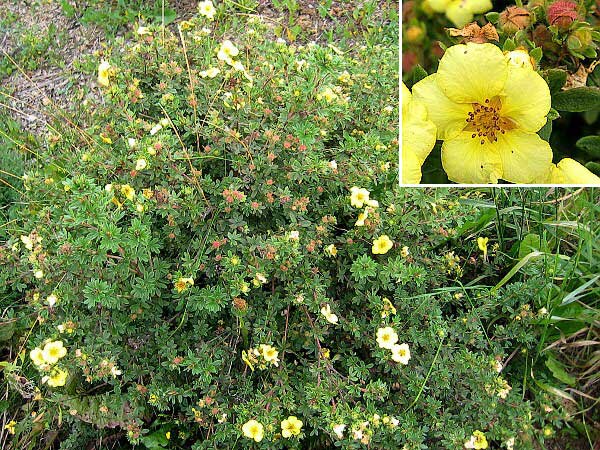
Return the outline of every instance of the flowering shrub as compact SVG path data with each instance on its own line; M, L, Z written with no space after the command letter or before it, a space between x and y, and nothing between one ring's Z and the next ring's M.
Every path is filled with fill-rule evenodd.
M600 112L600 81L596 58L600 37L592 3L586 2L580 6L571 1L531 2L507 7L502 13L491 11L473 23L473 15L491 10L491 2L444 2L429 0L423 2L405 2L403 26L403 79L412 91L412 99L426 106L426 113L408 112L408 118L403 118L403 134L430 133L429 125L414 123L425 118L433 122L437 130L438 145L428 144L419 156L410 151L402 154L407 167L402 183L421 183L421 172L427 173L423 181L430 183L451 181L464 184L509 182L521 184L600 184L598 157L600 141L592 126ZM441 28L445 24L435 13L444 11L453 24L461 28Z

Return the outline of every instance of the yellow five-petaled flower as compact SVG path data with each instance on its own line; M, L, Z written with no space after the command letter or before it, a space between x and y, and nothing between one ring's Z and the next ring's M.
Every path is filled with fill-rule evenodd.
M208 0L209 1L203 1L199 2L198 7L200 15L204 16L213 21L216 11L213 5L212 1Z
M248 421L242 426L242 430L244 434L247 438L253 439L254 441L259 442L263 439L264 435L264 429L263 425L254 419L253 419Z
M101 86L108 87L110 83L109 79L111 66L107 61L103 60L100 64L98 68L98 82Z
M413 97L426 105L429 117L437 127L437 137L444 141L442 148L442 164L450 180L461 183L497 183L499 178L516 183L530 183L539 182L547 175L552 163L552 151L548 143L535 133L546 123L551 103L549 88L543 78L529 65L516 63L496 46L488 43L482 44L469 43L450 47L441 59L437 73L430 75L413 86Z
M281 422L282 435L284 438L288 438L292 436L296 436L300 434L303 423L295 416L290 416Z
M373 241L372 250L372 254L386 254L393 246L393 241L386 235L382 235Z

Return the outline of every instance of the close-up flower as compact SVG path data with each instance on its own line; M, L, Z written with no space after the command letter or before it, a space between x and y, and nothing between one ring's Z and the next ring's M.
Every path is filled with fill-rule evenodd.
M263 439L264 435L264 429L263 424L253 419L246 422L242 427L242 429L244 436L255 441L255 442L259 442Z
M524 184L535 182L547 172L552 162L552 151L548 143L535 133L546 123L546 116L550 109L550 94L548 86L542 77L531 68L521 65L512 64L499 48L491 44L469 44L450 46L441 59L437 73L427 77L413 86L413 96L426 105L429 118L437 125L437 138L444 141L442 147L442 164L450 180L460 183L497 183L499 179Z
M380 237L376 238L373 242L371 250L373 254L386 254L393 246L393 241L386 235L381 235Z
M47 343L44 347L42 351L43 358L46 363L50 364L54 364L58 362L58 360L65 356L67 353L67 349L63 345L63 341L52 341Z
M45 359L43 351L39 348L37 347L30 351L30 358L35 365L37 366L41 366L47 363L46 359Z
M379 328L377 332L377 342L380 348L390 349L391 350L394 345L398 340L398 336L394 329L390 327L386 327L382 328Z
M200 1L198 5L198 8L200 15L204 16L213 21L216 10L212 2L213 1L208 0L206 1Z
M98 68L98 75L97 79L99 84L104 87L108 87L110 84L110 71L111 67L110 63L104 60L102 60Z
M281 423L282 436L285 438L288 438L292 436L296 436L300 434L302 427L303 423L295 416L289 416L288 418L283 420Z
M65 385L68 375L68 371L62 369L55 366L47 377L46 382L50 387L61 387Z
M351 194L350 199L350 203L352 207L358 208L362 208L369 200L370 192L364 188L360 188L354 185L350 190Z
M392 352L392 360L399 363L406 365L409 361L411 357L410 349L407 343L403 343L401 344L394 344L390 349Z

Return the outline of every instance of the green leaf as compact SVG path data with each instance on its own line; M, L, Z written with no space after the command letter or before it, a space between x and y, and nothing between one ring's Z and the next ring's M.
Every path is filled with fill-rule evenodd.
M598 176L600 176L600 164L592 161L589 162L585 164L585 167L593 173Z
M486 14L485 15L486 19L490 22L495 24L496 23L498 22L500 14L497 12L496 12L493 11Z
M539 63L543 56L543 52L541 47L536 47L530 51L530 56L534 59L536 63Z
M576 143L576 147L581 150L590 155L594 158L600 159L600 136L586 136L579 139Z
M549 248L547 242L543 239L537 234L530 233L526 235L522 240L519 246L519 258L523 258L527 255L534 251L549 252Z
M413 70L413 75L412 79L413 81L413 85L420 81L428 76L428 72L419 65L416 65Z
M507 38L503 46L503 51L512 51L516 49L516 45L513 39L511 38Z
M576 379L565 371L563 364L558 361L551 356L549 356L545 363L545 364L552 373L555 378L564 383L568 385L572 386L576 384Z
M552 132L552 122L551 120L547 120L546 124L539 130L538 130L537 134L544 140L548 142Z
M552 99L552 106L559 111L578 112L600 109L600 88L590 87L579 87L557 93Z
M2 342L10 340L14 334L15 328L15 321L12 321L8 322L0 323L0 342Z
M567 72L563 70L559 69L549 69L543 73L544 77L548 83L551 94L554 94L559 92L566 82L567 76Z

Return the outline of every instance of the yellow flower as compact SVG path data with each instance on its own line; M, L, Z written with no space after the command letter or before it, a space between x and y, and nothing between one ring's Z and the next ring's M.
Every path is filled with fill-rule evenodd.
M551 166L552 151L548 143L535 134L546 122L546 116L550 109L550 95L548 86L542 77L530 68L512 64L499 48L491 44L469 44L451 46L441 59L437 73L429 76L417 83L413 88L413 96L426 105L429 118L437 125L437 137L444 141L442 148L442 164L450 180L461 183L496 183L499 178L516 183L532 183L546 175Z
M408 257L410 253L409 248L408 246L403 246L401 250L401 256L405 258Z
M390 314L395 315L397 311L396 310L396 309L391 302L387 297L383 297L383 310L380 317L384 318L388 316Z
M199 75L204 78L209 77L209 78L213 78L217 76L220 72L221 71L217 68L212 67L204 71L199 72Z
M135 190L128 184L124 184L126 185L121 186L121 192L127 199L131 201L134 199L135 195Z
M424 104L414 98L403 82L402 87L402 184L418 184L421 180L421 166L435 145L436 139L436 127L432 121L427 118L427 110Z
M408 344L405 343L401 344L395 344L391 347L392 355L392 360L400 363L406 365L411 357L410 350Z
M233 64L233 58L239 54L239 51L230 40L225 40L221 45L218 52L217 56L219 60L225 61L227 63L231 65Z
M326 247L325 248L325 252L330 256L334 257L336 256L338 251L337 250L336 246L333 244L331 244Z
M468 449L488 449L488 443L486 438L483 432L476 430L473 434L468 442L465 442L464 447Z
M43 352L40 348L37 347L32 350L31 350L29 355L31 359L36 366L41 366L47 363L44 357Z
M138 159L136 162L136 171L140 171L147 167L147 161L144 159Z
M142 26L138 26L136 33L141 36L146 35L152 34L152 33L148 27Z
M369 197L370 193L367 189L356 187L358 186L354 186L350 189L351 193L350 200L351 206L357 208L361 208L369 201Z
M263 439L264 435L264 428L262 424L257 421L253 419L248 421L242 426L242 430L244 434L247 438L253 439L254 441L259 442Z
M109 77L110 73L111 66L110 65L107 61L103 60L102 60L98 68L98 82L101 86L108 87L110 83Z
M383 235L373 241L372 250L372 254L386 254L393 246L393 242L387 235Z
M276 366L277 368L279 362L277 349L269 345L265 344L261 344L259 347L260 349L260 353L264 359L266 361Z
M19 237L23 243L28 250L33 250L33 243L32 239L28 236L23 235Z
M332 103L334 101L338 99L338 95L333 91L331 87L327 87L322 92L317 95L317 100L325 99L328 103Z
M332 427L334 432L338 438L339 439L343 439L343 436L346 426L345 424L337 424Z
M338 321L338 316L331 312L331 308L329 304L326 304L326 305L322 307L320 311L327 321L335 325Z
M202 15L206 17L211 20L213 20L215 15L216 11L213 5L212 1L208 0L209 1L203 1L199 2L198 6L200 15Z
M60 387L65 385L68 375L68 371L58 368L54 368L50 375L46 380L48 385L52 387Z
M398 340L398 336L394 329L390 327L386 327L382 328L379 328L377 332L377 342L380 348L391 349Z
M363 212L359 213L355 226L359 227L365 225L365 221L368 216L369 212L369 210L370 209L366 208L365 209Z
M484 237L478 237L477 240L478 247L483 253L484 260L487 260L487 246L489 239L490 238Z
M47 343L44 347L42 351L43 359L49 364L55 364L60 359L66 355L67 349L63 345L63 341L53 341Z
M568 158L564 158L556 165L552 165L548 173L537 182L544 184L565 184L588 185L600 185L600 178L594 174L581 164L575 160Z
M295 416L290 416L281 422L282 435L284 438L288 438L292 436L296 436L300 434L303 423Z
M194 282L193 278L189 277L189 278L180 277L175 283L175 289L176 289L178 293L180 293L188 289L189 286L193 286Z
M4 429L8 431L9 434L14 435L15 433L15 426L17 423L16 421L12 420L4 426Z
M448 19L452 21L454 25L461 28L468 23L472 21L475 14L480 14L489 11L493 7L491 0L427 0L427 5L436 12L445 13Z

